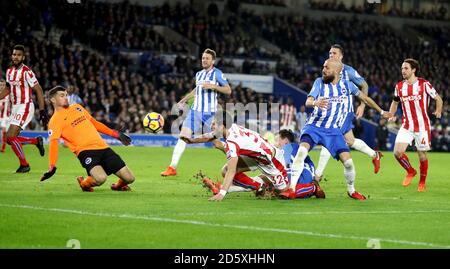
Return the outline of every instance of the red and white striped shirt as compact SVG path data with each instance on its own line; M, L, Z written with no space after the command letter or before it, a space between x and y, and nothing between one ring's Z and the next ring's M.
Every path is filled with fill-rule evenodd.
M10 104L9 95L6 96L6 97L0 100L0 120L8 119L10 115L11 110L10 109Z
M430 132L430 120L427 112L430 100L430 97L435 99L437 95L436 91L428 81L422 78L418 78L416 82L410 85L406 80L397 83L395 89L395 96L400 98L402 105L403 116L402 119L402 127L407 130L414 132Z
M36 77L32 70L28 67L26 65L22 64L19 68L11 67L7 70L6 75L6 80L10 85L10 96L12 105L22 104L26 104L32 102L32 87L38 84Z
M294 122L296 113L297 113L296 107L293 105L283 104L285 105L282 105L280 110L281 118L281 125L284 126L291 126Z
M246 156L251 158L256 161L259 165L266 166L271 166L274 168L269 171L273 174L281 174L287 177L287 172L285 166L285 162L282 154L277 154L276 149L266 140L257 133L249 129L240 126L236 124L232 124L231 128L228 131L229 133L226 139L225 149L228 159L232 157Z

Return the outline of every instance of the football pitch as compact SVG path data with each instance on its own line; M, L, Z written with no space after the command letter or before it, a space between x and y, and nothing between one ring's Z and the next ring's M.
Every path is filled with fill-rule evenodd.
M341 164L331 160L325 172L326 180L320 184L326 193L326 199L321 200L314 198L294 201L256 199L252 193L231 193L221 202L208 202L210 195L193 176L200 170L214 179L220 176L219 172L226 159L222 153L214 149L187 148L181 160L177 176L163 179L159 174L170 161L172 148L114 147L137 177L131 192L114 192L108 187L117 180L113 174L102 187L97 187L93 193L85 193L81 191L75 178L85 173L78 160L67 148L60 148L57 174L45 182L39 182L39 178L47 168L47 156L40 157L35 146L25 146L25 152L31 166L31 172L27 174L13 174L19 163L8 146L6 153L0 155L0 248L64 248L76 241L82 249L96 248L207 249L247 248L251 249L302 248L450 248L450 173L447 166L450 162L450 154L430 153L428 184L426 193L417 193L418 174L407 189L401 185L405 173L395 160L391 152L385 152L379 174L373 174L373 166L369 158L357 152L352 152L357 174L356 189L368 197L367 201L359 201L348 198ZM418 160L416 152L408 152L410 159L414 167L418 170ZM311 155L314 162L318 161L318 151L313 151Z

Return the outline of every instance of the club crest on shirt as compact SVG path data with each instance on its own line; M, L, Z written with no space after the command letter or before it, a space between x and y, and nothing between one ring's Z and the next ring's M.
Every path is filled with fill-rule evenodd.
M53 132L50 128L48 131L48 136L51 137Z
M347 91L348 90L344 87L341 88L341 93L344 95L346 95Z
M82 112L82 109L78 107L76 107L76 110L80 112Z
M92 158L90 157L89 157L85 160L85 164L88 165L92 162Z

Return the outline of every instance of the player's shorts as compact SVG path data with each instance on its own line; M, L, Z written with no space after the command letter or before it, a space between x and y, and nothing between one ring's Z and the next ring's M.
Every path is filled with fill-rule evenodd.
M99 165L104 169L107 175L114 174L124 167L126 165L119 155L117 155L110 147L105 149L97 150L86 150L82 151L78 154L78 158L81 164L86 170L89 175L92 168Z
M353 112L349 112L347 115L345 120L341 128L340 128L343 135L344 135L348 132L354 128L353 121L355 117L355 114Z
M340 129L334 128L320 128L310 124L307 124L302 130L301 138L300 141L310 144L310 149L313 149L317 144L322 145L327 148L333 158L339 161L339 154L343 152L349 152L349 148L342 133Z
M239 156L247 165L251 171L259 170L270 179L275 189L280 190L285 189L288 185L289 179L288 181L287 173L282 171L286 171L284 166L279 160L283 160L283 152L276 149L276 153L273 161L268 164L263 164L257 160L253 158L243 155Z
M207 133L211 131L211 127L215 114L214 112L209 113L207 112L202 112L191 109L190 109L187 117L184 121L182 127L189 128L193 133L197 135Z
M416 132L410 131L402 127L401 127L396 137L395 143L406 143L412 146L412 142L414 139L417 150L422 151L429 151L431 148L431 143L430 139L431 135L429 131L425 130L424 130L420 132Z
M26 127L31 121L34 115L35 110L34 105L32 102L26 104L22 104L12 105L11 112L7 126L8 128L9 126L10 125L14 125L19 126L22 130L26 128Z

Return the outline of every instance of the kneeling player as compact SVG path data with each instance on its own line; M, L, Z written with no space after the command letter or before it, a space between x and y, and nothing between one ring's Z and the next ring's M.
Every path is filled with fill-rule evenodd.
M54 109L54 113L50 121L49 126L50 153L49 156L49 169L41 178L41 182L55 175L58 152L58 147L59 139L62 138L71 151L76 154L81 164L86 170L89 176L86 179L81 176L77 178L78 183L83 191L92 192L94 187L102 185L106 180L107 176L113 173L119 177L119 181L111 186L111 190L122 191L126 191L130 190L129 185L136 179L119 155L112 150L101 137L98 132L111 136L119 140L125 145L130 145L131 139L123 133L111 129L96 120L79 104L69 105L66 89L60 86L57 86L49 91L49 97Z
M305 162L303 172L297 180L295 194L295 198L308 198L315 196L318 198L325 198L325 194L320 187L317 181L314 180L314 164L308 156ZM255 191L256 196L263 195L267 195L264 193L267 189L271 190L270 179L264 175L260 175L256 177L250 177L242 173L240 173L234 176L233 182L228 191L229 192L238 192ZM290 166L297 152L299 145L293 141L295 141L295 137L291 130L281 130L277 136L275 145L278 149L282 149L284 155L284 159L288 173L289 182L291 177ZM205 186L215 194L219 193L222 186L220 180L215 183L205 176L202 181ZM280 192L274 189L273 195L278 196L276 195ZM226 169L224 169L221 174L225 176Z

